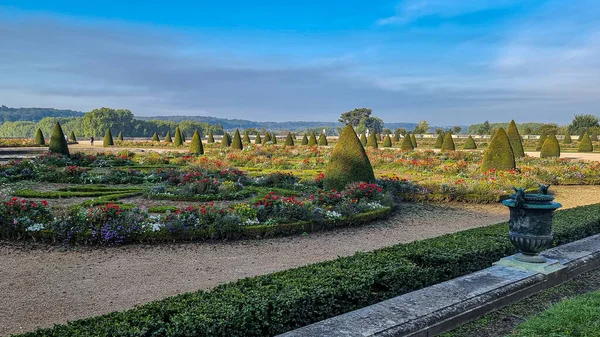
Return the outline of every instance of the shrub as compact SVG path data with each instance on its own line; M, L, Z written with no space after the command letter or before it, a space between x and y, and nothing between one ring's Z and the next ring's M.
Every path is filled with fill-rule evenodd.
M179 128L180 127L176 127L175 131L174 146L178 147L182 145L183 145L183 140L181 132Z
M159 136L158 136L157 132L154 132L152 139L153 142L160 142Z
M42 132L40 128L38 128L35 135L35 145L39 145L41 146L45 145L45 140Z
M113 137L111 132L110 129L107 129L105 134L103 142L103 146L106 147L113 146L114 144Z
M306 133L305 132L301 141L301 145L308 145L308 138Z
M585 133L584 133L583 137L579 143L578 148L578 152L593 152L593 145L589 136L587 132Z
M118 135L117 140L122 142L123 140L123 134L121 130Z
M470 134L466 141L463 148L464 149L466 150L477 149L477 146L474 140Z
M212 130L209 130L209 134L207 140L207 144L211 144L215 143L215 142Z
M173 142L170 134L170 131L167 131L166 136L165 134L164 142L167 143L171 143Z
M369 147L378 148L378 144L377 142L376 135L375 133L371 133L368 138L367 143L367 147Z
M189 152L199 155L204 154L204 151L203 146L199 132L196 130L193 135L190 145Z
M396 142L400 141L400 135L399 133L395 133L393 139L394 142Z
M294 139L291 133L288 133L284 144L286 146L294 146Z
M365 133L362 133L360 137L360 141L364 148L365 146L366 148L367 142L368 141Z
M539 139L535 149L537 151L541 151L542 148L544 143L547 138L547 136L546 134L542 134Z
M262 142L262 140L260 134L257 134L255 140L255 144L261 144Z
M541 150L540 156L541 158L545 158L560 157L560 146L558 141L555 135L551 134L552 135L548 136Z
M243 143L246 144L250 144L251 142L249 136L249 134L248 130L245 130L243 138Z
M347 125L342 132L334 149L325 170L324 187L328 189L333 189L342 190L347 184L360 181L365 182L374 182L375 180L373 169L366 153L351 125Z
M444 136L441 132L440 134L438 134L436 141L434 145L434 148L437 149L441 149L443 145L444 141Z
M56 122L54 128L52 132L50 141L49 146L49 152L61 154L68 157L69 155L69 151L67 143L62 129L59 123L60 122Z
M567 129L567 131L564 137L563 142L565 144L572 144L572 139L569 131Z
M311 132L309 140L307 145L310 146L316 146L318 143L316 136L314 132Z
M598 141L598 134L595 130L590 137L591 141Z
M442 143L441 151L455 151L455 144L453 140L452 134L449 132L447 132L444 138L443 145Z
M491 169L502 170L511 170L516 168L515 158L507 135L503 128L499 128L495 133L485 153L481 167L481 171L487 171Z
M235 131L231 145L231 148L237 150L242 150L243 148L242 140L238 129L235 130Z
M401 146L401 150L403 150L410 151L414 149L412 142L409 135L407 133L402 140Z
M262 145L264 145L269 142L271 142L271 137L270 133L267 132L262 140Z
M272 133L271 136L271 141L273 144L277 144L277 138L275 133Z
M186 142L185 134L184 131L180 131L181 135L182 145Z
M381 134L377 133L376 136L378 142L381 142L382 141L382 137Z
M412 134L410 134L411 141L413 146L413 148L417 148L418 146L416 139L416 137L414 133Z
M328 145L328 141L326 136L325 133L321 133L318 140L318 145L321 146L326 146Z
M221 147L224 148L229 148L231 145L231 138L230 136L226 131L223 135L221 143Z
M509 139L515 158L521 158L525 155L522 143L522 139L518 131L515 121L511 120L507 130L507 135Z
M386 148L388 148L392 147L392 140L390 136L388 135L387 135L384 140L382 146Z
M77 143L77 141L74 131L71 131L70 135L69 136L69 141L75 143Z

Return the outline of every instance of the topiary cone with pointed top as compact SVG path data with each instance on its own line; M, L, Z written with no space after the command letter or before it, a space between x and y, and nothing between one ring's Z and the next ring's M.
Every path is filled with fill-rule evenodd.
M177 147L181 146L183 144L183 140L181 132L179 128L180 127L176 127L175 132L173 145Z
M249 137L249 133L248 130L246 130L244 131L243 142L245 144L250 144L251 142Z
M243 149L243 145L239 130L237 129L236 129L234 134L231 146L231 148L237 150L241 150Z
M473 138L469 134L469 136L466 141L464 145L463 149L468 150L477 149L477 146Z
M226 132L225 132L222 138L221 145L222 148L227 148L231 146L231 140L230 135Z
M316 136L314 132L311 133L307 146L316 146L318 143Z
M449 132L448 131L444 137L444 140L441 149L441 151L454 151L456 150L454 141L451 133Z
M277 138L274 132L273 134L272 132L271 137L271 141L273 144L277 144Z
M321 146L327 146L328 144L327 138L325 134L323 133L321 133L318 140L318 145Z
M77 143L77 141L74 131L71 131L70 135L69 136L69 141L73 143Z
M325 170L324 185L325 189L332 189L341 190L348 184L354 182L375 182L374 172L368 157L360 141L351 125L347 125L342 132L334 149Z
M160 140L157 132L154 132L152 139L153 142L160 142Z
M542 134L539 139L535 150L537 151L541 151L542 148L544 143L547 138L547 136L546 134Z
M590 138L589 134L586 132L585 132L578 146L578 152L593 152L593 145Z
M499 170L511 170L516 168L515 158L513 153L509 138L503 128L499 128L495 133L486 151L485 150L483 161L481 167L481 171L487 171L493 168Z
M444 135L441 133L439 133L435 143L434 146L435 149L441 149L444 141Z
M268 131L262 139L262 145L266 145L266 143L271 141L271 136L269 132Z
M507 135L511 144L512 149L515 156L515 158L521 158L525 156L525 155L522 143L522 139L518 131L515 121L511 120L507 130Z
M293 147L295 145L294 142L294 138L292 134L290 133L288 133L284 144L285 146L289 146Z
M189 152L197 155L201 155L204 154L204 150L200 135L198 131L199 130L196 130L193 135L190 145Z
M413 149L418 147L418 146L415 135L414 133L410 135L412 146L413 144Z
M307 145L308 143L308 138L306 133L305 132L301 141L301 145Z
M165 143L171 143L173 142L171 137L170 130L166 133L164 140Z
M378 144L377 141L376 136L373 132L372 134L370 134L367 140L367 145L365 146L369 147L378 148Z
M360 137L360 141L364 148L365 147L366 147L368 141L365 133L362 133Z
M391 148L392 146L392 140L390 136L388 135L387 135L384 140L382 146L382 147L387 148Z
M555 135L551 134L552 135L548 136L541 150L540 157L543 158L551 158L556 157L556 158L560 157L560 146L558 141Z
M211 144L215 143L215 142L212 130L209 130L209 132L207 140L207 144Z
M68 146L63 131L58 121L56 123L52 132L49 144L49 151L53 153L57 153L66 156L70 156Z
M45 145L45 140L42 132L40 128L38 128L35 135L35 145L41 146Z
M400 141L400 137L399 133L395 133L393 139L394 142L396 142Z
M111 128L107 129L103 140L103 146L106 147L113 146L114 144L114 142L112 134L110 129Z
M262 140L260 135L258 132L255 139L255 144L262 144Z
M567 131L564 137L563 142L565 144L572 144L572 139L569 131L567 129Z
M117 138L118 141L123 141L123 136L122 131L120 131Z
M401 150L408 151L410 151L414 149L410 136L407 134L402 140L401 146Z

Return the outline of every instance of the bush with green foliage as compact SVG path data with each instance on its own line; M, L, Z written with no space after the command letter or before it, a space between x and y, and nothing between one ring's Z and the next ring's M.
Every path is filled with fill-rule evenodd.
M277 138L275 133L272 133L271 136L271 141L273 144L277 144Z
M543 146L543 145L547 138L547 136L546 134L542 134L539 139L535 150L540 152Z
M543 158L551 158L555 157L556 158L560 157L560 146L558 140L555 135L551 134L547 138L541 150L540 157Z
M207 140L207 144L211 144L215 143L215 142L212 130L210 130L208 136Z
M112 134L110 129L107 129L103 140L103 146L105 147L109 147L114 145L114 142Z
M413 146L413 148L417 148L418 146L416 139L416 137L414 133L412 134L410 134L410 136L411 142Z
M243 138L243 143L245 144L249 144L251 143L248 130L245 130Z
M376 136L378 142L381 142L382 140L382 135L379 133L377 133Z
M444 137L444 140L441 149L441 151L454 151L456 150L454 141L451 133L449 132L448 131Z
M321 146L326 146L328 145L328 141L326 135L323 133L321 133L318 140L318 145Z
M260 134L257 134L255 140L255 144L262 144L262 140Z
M117 140L122 142L123 140L123 134L121 130L118 135Z
M186 140L185 133L183 130L180 131L181 135L182 145L185 144Z
M266 145L266 143L271 142L271 137L270 133L267 132L263 138L262 141L262 145Z
M221 142L221 147L224 148L228 148L231 146L231 142L232 140L228 132L225 132L223 135Z
M595 130L594 133L593 131L590 137L591 141L598 141L598 134Z
M468 150L477 149L477 146L474 140L470 134L466 141L464 145L463 149Z
M45 145L45 140L42 132L40 128L38 128L35 135L35 145L37 145L41 146Z
M583 136L579 143L578 148L578 152L593 152L593 145L591 140L587 132L583 134Z
M318 145L318 142L316 136L314 132L311 132L309 140L307 145L310 146L314 146Z
M167 143L171 143L173 142L171 136L170 131L167 131L166 136L165 134L164 142Z
M326 166L325 175L323 182L325 188L330 189L342 190L348 184L354 182L374 182L375 178L372 166L366 153L355 132L351 125L347 125L339 137L338 141Z
M160 142L160 139L157 132L156 131L153 135L152 140L154 142Z
M365 146L366 148L367 142L368 141L365 133L362 133L360 137L360 141L364 148Z
M567 131L563 139L563 144L572 144L572 140L571 135L569 132L570 131Z
M179 128L180 127L176 127L175 131L174 146L178 147L182 145L183 145L183 140L181 132Z
M486 149L481 167L481 171L487 171L491 169L502 170L511 170L516 168L516 164L515 159L510 142L506 133L503 128L499 128L495 133L487 149Z
M395 133L393 139L394 142L399 142L400 140L400 135L399 133Z
M235 150L241 150L243 149L243 145L239 130L237 128L235 131L231 145L231 148Z
M196 130L193 135L190 145L189 152L198 155L204 154L204 150L200 135L198 131Z
M70 135L69 136L69 141L73 143L77 143L77 141L74 131L71 131Z
M367 141L367 147L378 148L378 144L377 140L376 135L375 133L371 133L368 138Z
M392 146L392 140L390 136L388 135L387 135L384 140L382 146L382 147L387 148L391 148Z
M441 133L439 134L438 135L436 141L434 145L434 148L437 149L441 149L443 145L444 141L444 135L445 134Z
M59 122L56 122L53 130L51 136L49 144L49 152L61 154L65 156L69 156L69 150L66 139L61 126Z
M308 145L308 143L309 141L306 133L305 132L301 141L301 145Z
M525 156L524 150L523 148L522 139L518 131L515 121L511 120L508 127L507 131L507 135L509 139L515 158L521 158Z
M414 150L414 148L410 137L407 133L402 140L400 148L405 151L410 151Z
M286 146L294 146L294 136L293 138L292 133L288 133L284 144Z

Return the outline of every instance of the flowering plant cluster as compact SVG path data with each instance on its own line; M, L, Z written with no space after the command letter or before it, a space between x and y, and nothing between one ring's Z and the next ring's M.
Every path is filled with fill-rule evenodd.
M12 239L18 239L22 237L29 231L38 231L45 228L44 224L48 223L52 218L47 202L43 200L39 203L20 198L13 197L2 200L0 204L0 237Z

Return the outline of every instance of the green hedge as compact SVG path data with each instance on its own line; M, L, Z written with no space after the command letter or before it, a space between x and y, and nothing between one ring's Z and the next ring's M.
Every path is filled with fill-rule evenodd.
M201 291L183 294L146 304L127 311L111 313L21 335L29 337L50 336L271 336L393 297L485 268L501 258L517 252L507 238L508 228L507 222L405 244L400 244L367 253L360 252L350 256L266 275L248 278L219 286L210 291ZM557 212L554 221L555 244L563 244L600 232L600 203Z

